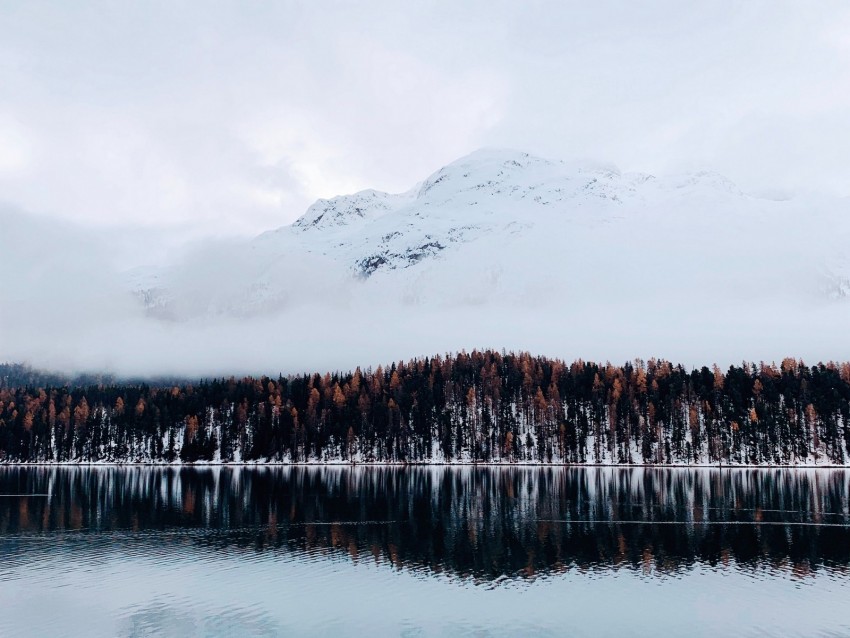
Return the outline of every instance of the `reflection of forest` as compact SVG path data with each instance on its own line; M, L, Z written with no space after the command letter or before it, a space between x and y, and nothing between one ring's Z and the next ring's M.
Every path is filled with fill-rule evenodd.
M627 566L653 573L668 573L695 563L760 565L804 575L828 564L832 569L850 566L850 472L841 470L694 470L602 468L337 468L327 467L171 469L153 468L8 468L0 469L0 523L0 534L39 533L61 530L157 530L165 528L209 529L216 545L264 550L272 548L345 551L360 560L369 557L401 567L418 568L490 580L507 575L533 576L566 570Z

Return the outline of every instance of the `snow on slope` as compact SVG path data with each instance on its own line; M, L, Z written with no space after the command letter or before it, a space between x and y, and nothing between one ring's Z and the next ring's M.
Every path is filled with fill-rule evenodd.
M83 340L74 334L40 351L0 342L0 358L24 358L48 364L57 350L67 349L81 365L163 373L261 372L341 368L475 347L529 349L552 356L621 361L635 357L661 356L695 365L800 356L809 359L850 358L845 326L850 322L850 223L847 200L807 197L779 201L748 196L722 176L709 172L667 176L621 173L615 167L545 160L514 150L481 150L440 169L405 194L391 194L370 190L317 202L297 221L248 241L211 242L184 251L172 264L126 276L123 284L145 310L132 320L111 321L109 316ZM133 343L119 354L102 343Z
M394 195L373 190L367 190L351 195L334 197L328 200L320 199L308 209L306 213L294 223L292 227L305 231L325 230L337 227L348 226L362 220L370 220L399 208L410 198L409 194Z
M353 296L415 304L479 304L509 297L518 303L538 303L546 299L596 305L607 298L655 303L705 299L741 303L761 298L803 300L847 294L834 233L850 229L835 203L809 211L801 203L764 200L746 196L724 177L708 172L661 178L640 174L621 174L615 168L554 162L513 151L491 150L476 152L435 172L413 191L400 195L367 191L317 202L295 224L264 234L247 245L193 257L160 276L167 288L157 296L145 291L153 308L171 307L174 318L189 318L212 313L239 316L277 311L308 299Z

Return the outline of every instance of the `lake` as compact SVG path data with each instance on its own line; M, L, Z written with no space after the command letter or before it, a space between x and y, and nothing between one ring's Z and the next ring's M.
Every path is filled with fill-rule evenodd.
M850 635L850 471L799 469L658 469L579 467L211 467L0 467L0 636L320 636L487 636Z

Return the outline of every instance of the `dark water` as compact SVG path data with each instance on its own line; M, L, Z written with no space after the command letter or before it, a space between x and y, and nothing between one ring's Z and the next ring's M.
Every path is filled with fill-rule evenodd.
M241 468L181 469L137 468L6 468L0 468L0 636L45 636L448 635L652 635L850 635L850 472L839 470L685 470L590 468Z

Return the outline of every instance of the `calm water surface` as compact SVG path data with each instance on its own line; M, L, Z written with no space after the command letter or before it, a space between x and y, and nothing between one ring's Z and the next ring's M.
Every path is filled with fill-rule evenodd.
M503 636L528 635L611 636L717 635L850 636L850 472L839 470L665 470L606 468L207 468L5 468L0 469L0 636L247 636L308 635Z

